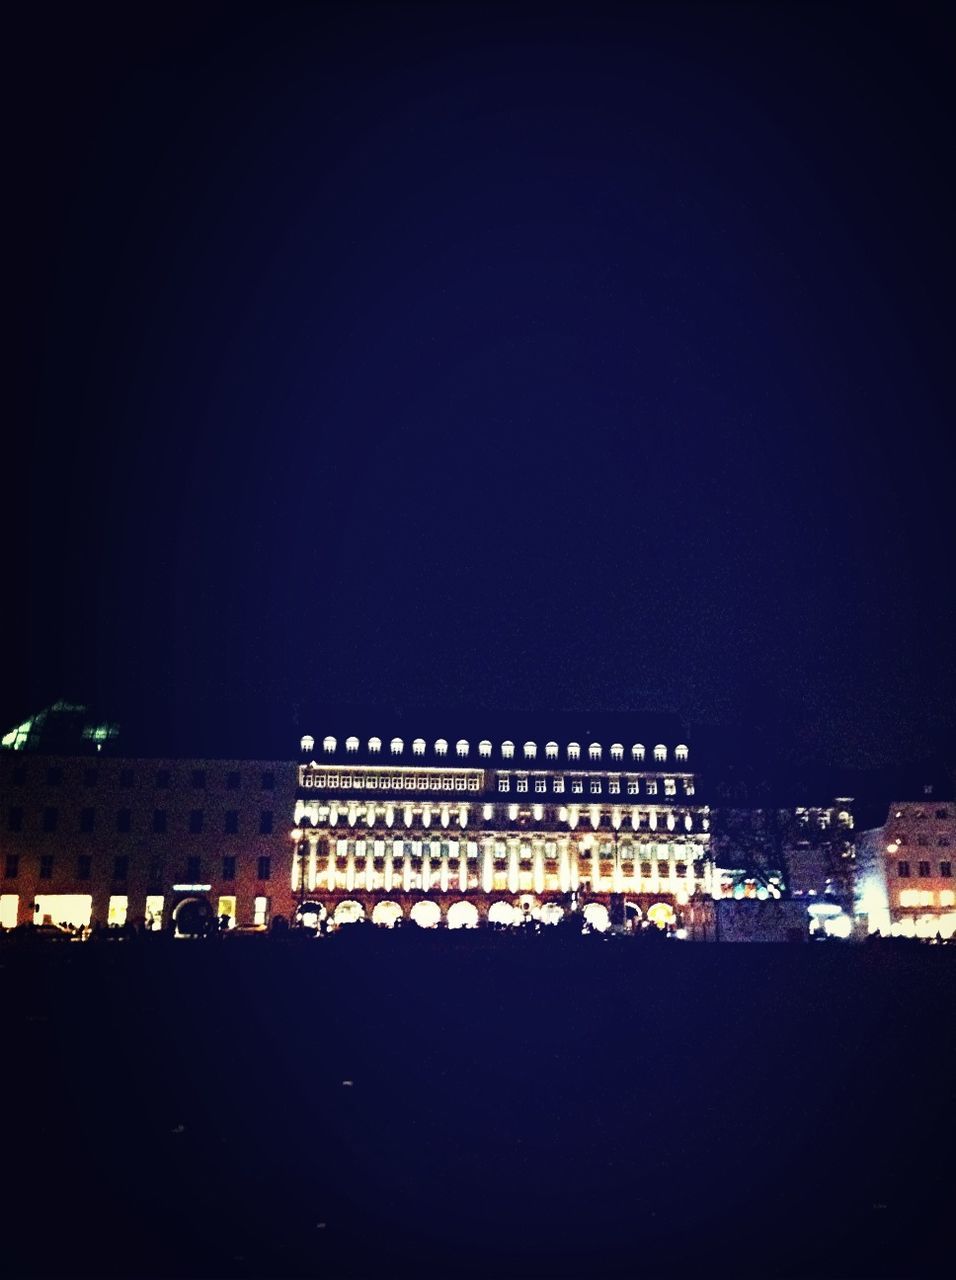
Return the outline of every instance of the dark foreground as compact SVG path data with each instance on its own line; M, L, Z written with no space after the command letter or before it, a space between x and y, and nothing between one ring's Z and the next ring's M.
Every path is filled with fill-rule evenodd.
M917 1276L949 1273L956 1160L953 1037L956 947L639 945L624 940L479 938L405 931L402 935L355 934L306 944L258 938L223 942L21 946L0 952L3 1020L4 1271L13 1276L452 1276L456 1275Z

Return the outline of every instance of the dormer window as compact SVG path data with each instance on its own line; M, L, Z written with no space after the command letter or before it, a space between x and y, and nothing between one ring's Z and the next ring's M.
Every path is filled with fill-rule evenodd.
M631 749L632 759L636 761L644 761L645 757L645 748L643 744L634 744Z
M523 747L525 759L534 759L536 756L536 744L533 742L526 742Z
M333 753L336 749L337 744L334 736L326 736L323 741L323 750L328 753Z
M459 757L467 757L469 750L469 744L467 740L459 740L456 744L456 752Z
M435 749L437 755L447 755L448 745L447 740L440 739L435 742Z
M302 752L310 753L314 750L315 740L311 735L304 735L300 741L300 748Z
M359 740L357 737L351 736L346 739L346 752L354 752L358 750L359 746Z
M688 749L686 745L680 744L675 749L675 759L679 762L686 762L688 758Z
M368 748L370 753L376 753L380 752L382 745L382 740L376 736L369 739Z
M578 760L580 757L580 746L577 742L568 743L567 753L570 760Z
M512 758L514 755L514 743L510 741L506 741L502 743L501 751L504 758Z
M589 747L589 758L592 760L600 760L602 755L602 748L600 744L596 743L592 743Z
M488 740L483 740L479 742L479 755L483 757L490 757L492 750L492 743Z
M392 754L401 754L404 748L404 744L402 738L396 737L390 741L390 747Z
M619 761L623 759L623 753L624 749L622 744L618 743L613 743L610 749L611 759Z
M548 742L545 748L546 758L551 759L556 759L558 755L558 744L555 742Z
M426 745L424 740L419 738L414 740L412 744L412 750L415 755L424 755Z
M665 762L667 757L667 751L666 746L662 744L657 744L654 749L654 758L655 762Z

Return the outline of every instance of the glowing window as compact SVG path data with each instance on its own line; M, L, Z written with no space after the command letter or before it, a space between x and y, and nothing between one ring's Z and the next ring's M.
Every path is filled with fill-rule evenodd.
M391 740L390 747L392 754L400 754L403 750L404 745L402 738L396 737Z
M304 735L300 741L300 749L304 752L311 752L314 750L315 740L311 735Z
M680 744L675 749L675 757L677 761L686 762L688 758L688 749L686 745Z
M553 788L555 793L563 793L565 789L564 778L554 778Z
M658 762L662 762L666 761L667 753L666 746L662 744L657 744L654 749L654 760Z
M323 741L323 750L330 753L335 751L337 746L336 739L331 736L326 736Z
M435 742L435 750L438 755L443 755L447 754L448 746L447 740L440 739Z
M641 744L634 744L631 749L632 759L639 761L643 761L645 758L645 747Z
M253 924L262 927L268 925L270 898L263 896L258 896L254 898L253 915Z
M12 929L17 926L18 914L19 894L2 894L0 898L0 928L7 929Z
M518 778L516 788L518 792L528 792L528 778Z
M508 807L508 814L509 820L514 821L518 819L518 806L513 804Z
M505 741L502 745L501 751L504 758L512 758L514 754L514 743L510 741Z
M128 905L128 895L114 895L109 897L108 906L107 923L111 926L121 927L126 924Z
M426 745L425 740L419 738L413 741L412 746L413 753L417 755L424 755Z
M469 751L469 741L461 739L456 744L456 752L459 757L466 757Z
M576 760L580 758L580 744L573 742L568 745L567 751L569 759Z
M615 760L619 760L623 759L623 755L624 749L622 744L618 743L611 744L610 750L611 758Z
M382 740L376 736L369 739L368 748L371 753L377 753L381 750L382 744Z
M525 758L532 759L536 757L536 744L533 742L526 742L523 747L524 754Z
M162 895L148 895L145 901L145 926L148 931L161 931L164 905L164 899Z
M358 750L359 746L359 741L357 737L351 736L346 739L346 752L354 752Z
M506 777L500 777L498 781L498 788L499 792L508 792L510 789L510 780Z
M556 759L558 754L558 744L552 741L547 743L545 749L545 754L548 759Z
M589 748L589 757L593 760L600 760L602 753L602 748L600 744L596 743L592 743Z
M479 744L478 751L479 749L479 755L485 757L490 757L492 750L492 743L488 740L482 740Z

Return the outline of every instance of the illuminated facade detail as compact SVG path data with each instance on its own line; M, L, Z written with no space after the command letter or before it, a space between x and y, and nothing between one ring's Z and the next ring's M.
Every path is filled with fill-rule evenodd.
M307 752L300 763L293 814L293 889L323 905L334 927L353 919L464 927L482 921L558 920L569 910L591 908L589 927L597 930L644 918L655 903L668 907L677 922L685 905L711 896L719 882L710 865L708 809L694 798L694 778L678 762L676 750L660 744L655 753L672 751L674 762L663 774L659 759L645 766L643 747L624 748L631 739L572 737L562 749L560 737L423 736L411 739L413 764L387 766L370 751L313 760ZM392 755L401 755L403 739L393 738ZM350 907L337 914L341 903L359 904L361 918ZM477 760L468 765L471 743L477 742ZM399 808L391 799L404 794Z
M940 799L928 785L920 799L891 802L883 826L862 833L858 843L860 864L857 882L856 909L869 932L928 939L956 937L956 800Z

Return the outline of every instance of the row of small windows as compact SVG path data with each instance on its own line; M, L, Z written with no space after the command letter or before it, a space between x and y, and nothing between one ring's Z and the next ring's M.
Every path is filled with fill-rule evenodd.
M593 778L588 781L588 793L594 795L602 795L606 784L607 793L611 795L621 794L621 780L617 778L605 779ZM584 779L571 779L569 785L563 777L554 777L549 780L554 794L563 794L567 786L572 794L584 794L585 784ZM663 782L663 795L677 796L677 780L667 777ZM644 779L644 794L656 796L659 792L658 779ZM626 795L641 795L639 779L628 779L626 783ZM519 793L529 792L530 779L520 777L515 780L515 791ZM547 793L548 778L534 778L534 791L540 794ZM509 777L503 776L498 778L498 791L504 793L510 791L512 781ZM685 795L693 797L695 790L693 782L685 778L683 790Z
M199 883L203 874L203 860L198 856L189 856L183 861L185 880L192 884ZM92 878L93 855L83 853L76 858L74 879L86 882ZM129 877L129 858L126 854L113 857L112 876L113 881L126 882ZM4 863L4 879L15 880L20 876L21 860L19 854L7 854ZM225 881L231 881L236 879L237 859L236 855L224 855L221 860L221 878ZM55 859L54 854L42 854L39 860L39 879L53 879ZM256 857L257 880L270 880L272 872L272 860L270 855ZM148 879L152 885L162 880L164 865L160 859L152 859L148 869Z
M170 789L178 780L169 769L159 769L153 775L153 786L157 789ZM196 769L189 772L189 785L194 789L207 789L208 773L206 769ZM49 766L46 771L45 781L47 785L56 786L64 783L64 769L60 766ZM239 790L242 785L242 773L235 769L224 774L225 790ZM83 785L87 787L97 786L102 778L98 768L84 768L82 776ZM118 784L125 789L136 786L136 774L133 769L125 768L119 771ZM261 790L275 790L275 773L272 769L259 772L259 784ZM27 779L26 767L21 765L12 771L13 785L23 786ZM114 775L110 772L103 780L108 784L113 782Z
M930 837L925 834L921 833L917 835L916 842L919 846L928 846L931 842ZM936 843L940 846L947 847L951 844L951 836L944 834L937 837ZM899 845L905 845L909 843L906 833L901 833L895 836L895 843Z
M59 808L51 806L41 810L41 827L44 832L49 833L59 830ZM78 832L91 834L97 826L97 811L93 808L83 808L79 815ZM189 811L187 829L190 834L201 834L206 828L205 814L201 808ZM9 809L7 815L7 830L13 832L24 831L24 809L16 806ZM120 809L115 812L115 830L119 833L129 833L132 829L132 810ZM169 825L167 809L154 809L152 817L152 832L157 833L166 833ZM223 829L225 834L238 834L240 819L239 810L225 811ZM271 834L274 829L274 811L263 809L259 815L259 834Z
M587 750L588 759L601 760L604 748L600 743L590 743ZM553 741L545 744L544 753L546 759L558 759L560 745ZM666 762L668 755L667 748L663 743L653 747L653 759L658 762ZM537 743L530 741L523 744L524 759L536 759L538 751ZM624 760L625 748L622 743L613 743L609 749L611 759ZM645 760L646 750L644 744L633 744L630 750L632 760ZM427 745L425 739L417 738L410 743L414 755L425 755ZM581 745L573 741L567 745L567 759L581 759ZM516 749L514 742L506 741L501 744L502 758L514 758ZM404 739L395 736L389 743L392 754L401 754L405 748ZM458 757L467 757L470 750L469 742L463 739L456 742L455 751ZM446 756L449 752L449 741L439 738L434 744L435 754ZM486 758L491 756L493 748L489 739L478 743L478 754ZM328 736L323 739L323 750L327 753L335 752L338 746L336 737ZM674 759L681 762L688 760L688 747L681 743L674 750ZM373 737L368 740L368 751L373 754L382 751L382 738ZM353 736L345 740L346 752L357 752L360 747L359 739ZM301 741L301 747L304 752L314 751L315 739L307 734Z
M899 860L898 865L898 878L911 878L911 863L906 860ZM923 878L932 876L931 865L928 860L920 860L918 864L918 876ZM948 860L939 863L939 875L943 878L952 878L952 862Z

